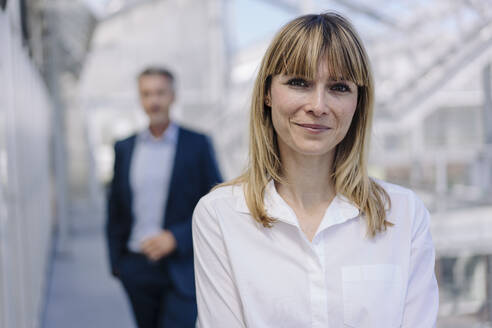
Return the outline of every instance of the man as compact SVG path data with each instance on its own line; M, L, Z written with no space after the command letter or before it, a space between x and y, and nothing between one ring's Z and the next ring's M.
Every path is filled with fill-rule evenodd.
M212 186L221 180L211 144L205 136L181 127L170 121L169 110L175 99L174 78L170 71L160 68L148 68L139 75L138 82L141 104L149 120L149 128L115 144L114 176L111 183L108 201L108 213L106 229L112 273L120 279L129 298L139 328L183 328L194 327L196 312L191 225L192 212L199 199L209 191Z

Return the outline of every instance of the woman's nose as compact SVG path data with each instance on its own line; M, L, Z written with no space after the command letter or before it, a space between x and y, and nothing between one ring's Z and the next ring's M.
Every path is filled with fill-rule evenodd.
M314 90L313 91L311 95L310 107L307 109L317 116L320 116L327 113L329 109L328 100L328 96L326 92L327 91L322 88L319 87Z

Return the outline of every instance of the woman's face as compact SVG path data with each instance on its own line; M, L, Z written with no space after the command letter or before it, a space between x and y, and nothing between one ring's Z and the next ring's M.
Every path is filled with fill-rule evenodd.
M294 76L281 74L273 77L270 89L266 98L266 104L271 107L273 125L278 137L279 148L282 155L291 152L313 156L333 156L335 148L344 138L350 126L357 104L358 89L356 84L350 81L335 80L329 73L327 60L321 60L317 75L314 80L308 80Z

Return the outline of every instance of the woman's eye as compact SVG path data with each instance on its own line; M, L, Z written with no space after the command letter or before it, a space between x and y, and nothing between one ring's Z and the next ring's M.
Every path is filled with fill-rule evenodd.
M292 78L294 79L290 79L287 83L288 85L298 87L307 87L309 85L307 81L301 78Z
M350 91L350 87L346 84L342 83L335 83L331 88L331 90L339 92L348 92Z

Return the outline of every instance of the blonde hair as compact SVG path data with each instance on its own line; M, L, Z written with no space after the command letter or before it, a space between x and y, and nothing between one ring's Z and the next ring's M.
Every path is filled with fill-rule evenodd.
M369 60L361 41L351 24L343 17L334 13L326 13L318 15L308 15L299 17L288 23L277 33L266 52L261 63L252 94L250 120L249 166L243 175L222 185L243 184L246 202L253 218L265 227L271 227L276 220L267 214L264 205L264 194L266 185L272 179L278 182L283 182L282 169L275 131L272 122L270 107L265 105L265 97L270 87L272 77L282 73L314 80L321 59L329 61L330 76L354 82L358 87L358 104L349 129L344 138L336 147L333 169L333 176L336 193L344 196L359 208L366 218L368 235L372 237L392 224L386 220L386 211L391 205L390 199L385 190L369 177L367 171L367 151L373 113L374 89Z

